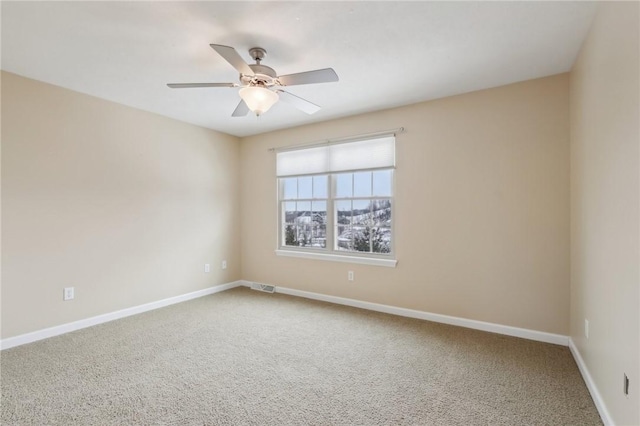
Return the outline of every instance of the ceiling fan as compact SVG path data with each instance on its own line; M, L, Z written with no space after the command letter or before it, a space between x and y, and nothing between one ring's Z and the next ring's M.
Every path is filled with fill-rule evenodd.
M275 70L261 63L266 54L266 50L259 47L249 49L250 56L257 62L253 64L247 64L233 47L214 44L209 45L240 73L239 79L241 83L171 83L166 85L171 88L201 88L224 87L241 87L239 93L241 100L232 114L233 117L245 116L250 110L258 116L264 113L280 99L309 114L313 114L319 110L319 106L283 90L283 87L297 85L321 83L338 81L338 76L332 68L328 68L286 75L278 76Z

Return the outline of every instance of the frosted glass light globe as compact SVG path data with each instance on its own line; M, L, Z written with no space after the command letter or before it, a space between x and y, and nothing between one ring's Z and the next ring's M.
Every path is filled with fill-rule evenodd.
M248 108L258 116L268 111L271 107L274 104L278 101L279 97L277 93L263 87L253 86L241 88L239 94L246 104L247 104Z

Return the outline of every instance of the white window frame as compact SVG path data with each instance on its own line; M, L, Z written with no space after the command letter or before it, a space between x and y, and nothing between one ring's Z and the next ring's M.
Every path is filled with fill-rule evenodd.
M362 264L392 267L396 267L395 250L396 243L395 216L395 156L392 152L391 164L381 167L362 168L330 170L322 170L322 164L318 167L316 162L314 173L304 173L304 169L300 170L301 173L289 174L284 173L277 177L277 238L276 255L283 256ZM336 221L337 210L337 202L343 200L355 201L360 200L372 201L378 199L388 199L391 203L391 220L389 228L391 232L390 253L377 253L337 250L336 234L338 225ZM293 201L307 202L320 201L326 202L326 240L325 247L309 247L289 246L285 245L285 212L284 203ZM381 170L391 170L391 196L373 196L373 178L371 183L372 187L372 196L358 197L353 196L336 198L337 175L349 173L370 172L380 171ZM327 198L313 198L313 190L311 199L284 199L284 180L288 178L312 177L320 175L328 177L327 182ZM323 144L300 147L299 149L310 149L323 146ZM329 169L334 162L327 160ZM349 146L339 148L349 150ZM351 185L356 185L354 179ZM361 142L362 138L354 141ZM312 151L317 154L317 150Z

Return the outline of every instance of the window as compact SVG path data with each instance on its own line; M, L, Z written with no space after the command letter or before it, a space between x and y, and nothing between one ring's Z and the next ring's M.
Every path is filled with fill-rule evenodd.
M327 213L328 175L306 176L286 178L281 180L281 189L282 195L281 207L283 228L281 232L282 245L292 247L302 247L325 248L327 241Z
M391 239L392 235L391 224L392 204L391 200L392 176L392 170L382 170L340 174L334 175L335 185L334 208L335 214L334 218L335 228L334 249L339 251L387 254L391 253Z
M393 180L395 160L395 138L388 137L336 144L329 144L278 152L277 161L279 216L279 249L320 255L327 254L343 256L379 258L391 258L393 251L393 230L392 223L393 201Z

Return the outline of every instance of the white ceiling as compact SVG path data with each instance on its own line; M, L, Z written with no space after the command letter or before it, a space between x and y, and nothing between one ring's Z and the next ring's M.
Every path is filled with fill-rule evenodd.
M243 136L438 98L564 72L570 70L595 12L594 2L181 2L2 2L2 69L7 71L230 134ZM290 87L286 90L323 107L321 111L310 116L281 101L263 116L230 117L239 100L238 88L168 89L166 83L193 82L237 82L238 73L208 45L212 43L234 46L249 64L248 48L258 46L268 50L263 64L272 67L281 75L332 66L339 76L340 82Z

